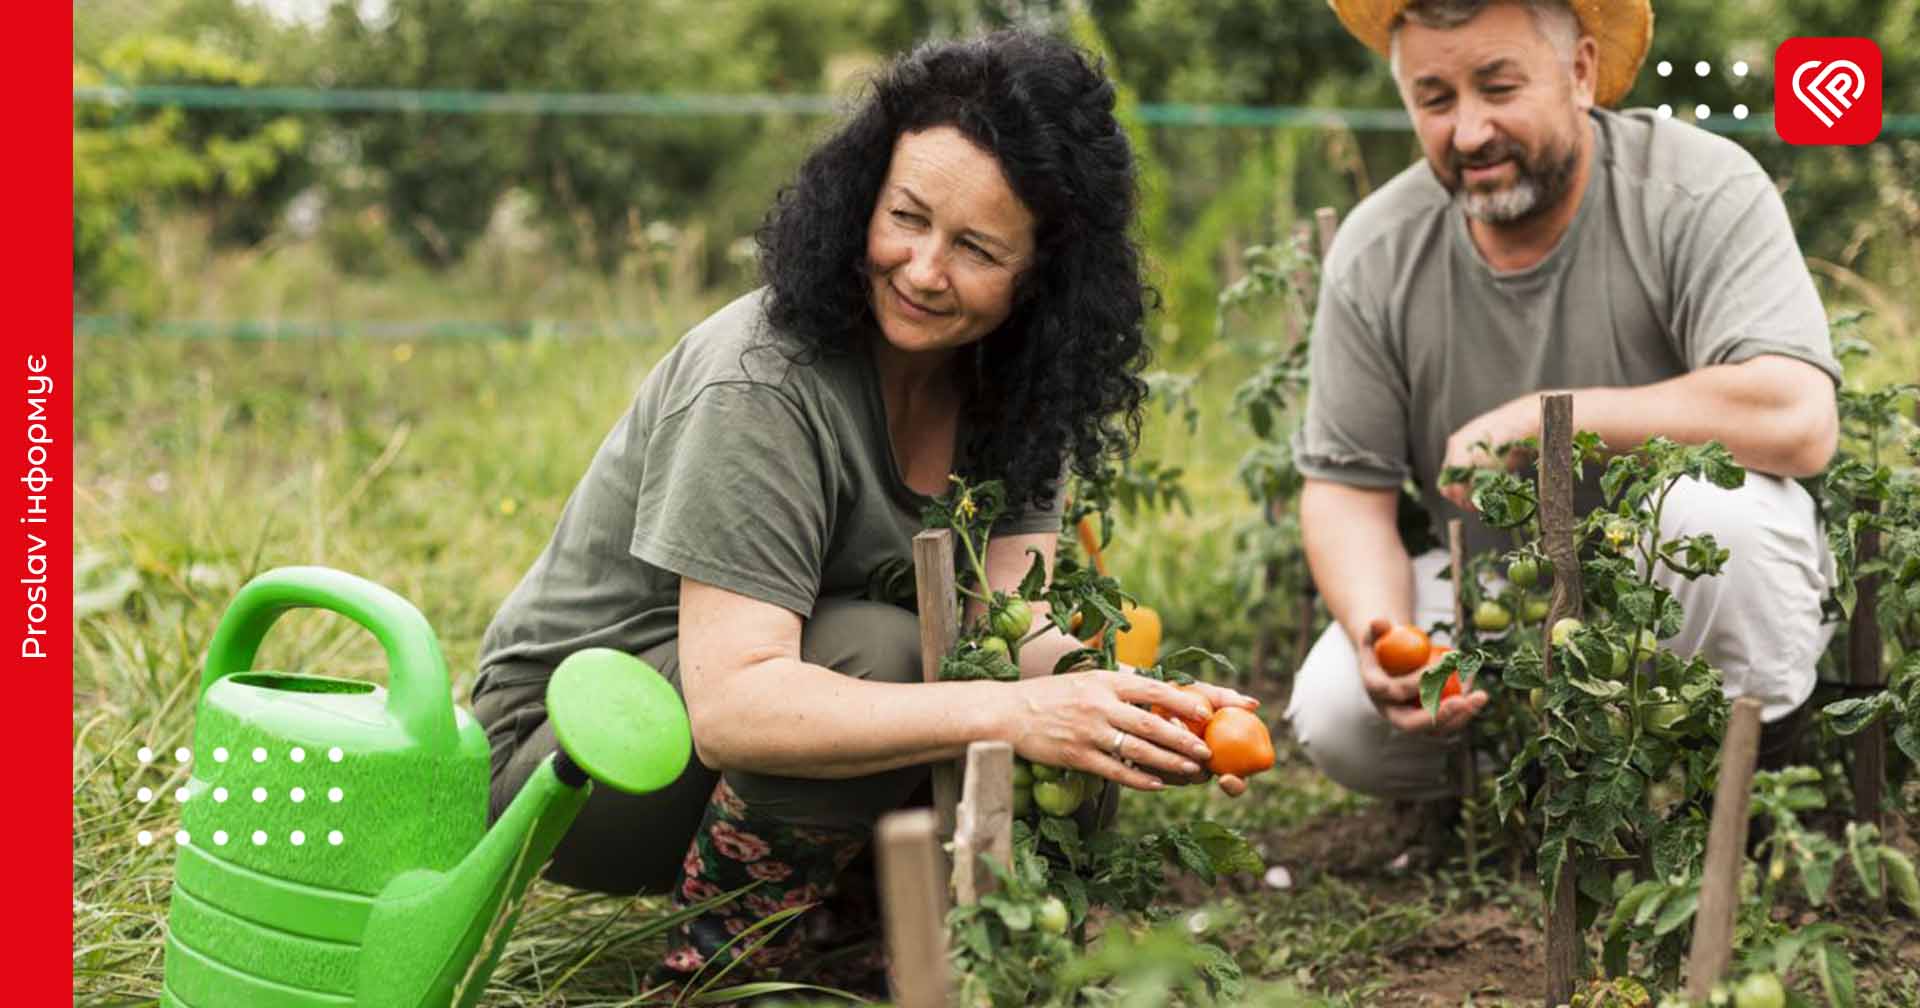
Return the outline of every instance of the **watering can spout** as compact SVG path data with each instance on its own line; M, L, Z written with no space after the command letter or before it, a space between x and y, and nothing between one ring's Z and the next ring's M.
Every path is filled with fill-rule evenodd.
M368 922L365 947L376 952L361 961L358 1005L400 1008L446 1005L461 1008L477 1004L515 923L527 886L546 863L598 783L634 794L662 789L678 777L691 755L691 737L684 708L675 690L649 666L625 653L591 648L570 656L556 669L548 688L547 708L562 748L542 763L479 843L450 871L415 870L396 876L380 894Z

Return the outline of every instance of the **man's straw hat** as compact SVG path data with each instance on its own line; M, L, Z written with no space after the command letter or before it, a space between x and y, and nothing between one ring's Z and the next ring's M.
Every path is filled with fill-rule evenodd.
M1595 98L1598 104L1609 107L1619 101L1630 88L1651 43L1653 17L1650 0L1566 0L1586 32L1596 38L1599 61ZM1383 57L1389 57L1391 29L1396 18L1409 4L1408 0L1329 0L1337 16L1350 33Z

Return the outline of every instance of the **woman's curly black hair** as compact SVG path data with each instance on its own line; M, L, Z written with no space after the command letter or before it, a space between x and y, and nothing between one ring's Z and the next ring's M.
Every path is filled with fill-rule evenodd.
M769 323L824 352L855 349L876 331L866 277L866 232L899 135L949 125L996 159L1016 195L1036 218L1036 256L1019 281L1012 311L1003 324L960 358L968 377L968 476L1003 480L1013 506L1052 501L1065 462L1082 478L1098 478L1106 460L1129 453L1137 442L1146 385L1137 375L1148 359L1143 322L1153 292L1143 283L1141 253L1131 234L1136 200L1135 160L1127 137L1114 114L1115 90L1097 63L1067 42L1028 32L1005 31L970 40L927 43L887 66L851 118L804 160L793 183L782 190L756 236Z

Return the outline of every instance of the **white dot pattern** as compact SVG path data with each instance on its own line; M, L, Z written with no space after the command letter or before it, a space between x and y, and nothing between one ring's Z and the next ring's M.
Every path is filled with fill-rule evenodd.
M262 747L256 747L252 754L253 758L256 763L264 763L267 759L267 751Z
M181 747L175 750L176 761L182 763L186 763L190 761L191 757L191 753L189 749L185 747Z
M293 802L298 803L303 802L305 795L305 790L299 787L293 787L290 792L290 798Z
M337 846L342 845L344 838L342 832L338 830L333 830L328 833L327 837L329 845Z
M302 831L296 830L290 834L290 842L295 846L300 846L304 844L305 836Z
M1662 60L1657 64L1656 69L1657 74L1661 77L1667 77L1671 75L1673 68L1672 62L1666 60Z
M227 832L223 830L216 830L213 836L213 840L216 846L223 846L228 842L229 836Z
M338 803L342 801L344 796L343 790L338 787L333 787L328 790L328 798L330 802Z
M295 763L300 763L304 762L305 756L305 752L303 748L299 747L294 747L289 754L291 761Z
M229 792L225 787L216 787L213 792L213 796L216 803L223 803L227 800Z
M338 747L333 747L329 749L327 756L329 761L335 763L341 762L343 758L343 750Z
M175 835L175 839L177 843L183 846L187 846L191 844L191 838L189 832L185 830L180 830Z
M1745 120L1749 115L1749 110L1747 106L1743 104L1737 104L1732 111L1733 116L1739 120Z
M264 803L269 795L265 787L256 787L252 793L253 798L256 803Z
M261 830L256 830L252 835L252 840L255 846L264 846L267 841L267 834Z
M153 835L150 831L142 830L137 834L136 839L140 846L150 846L153 841Z
M137 757L140 763L145 764L150 764L154 758L154 751L149 747L143 746L137 752Z
M1701 61L1695 64L1695 72L1698 77L1707 77L1711 72L1711 65L1706 61Z
M229 751L224 747L216 747L214 751L214 759L216 763L227 763L229 756Z
M136 793L136 799L142 803L150 803L153 799L154 793L150 787L140 787Z
M190 796L190 792L188 788L183 786L175 790L175 795L176 801L182 803L186 802Z

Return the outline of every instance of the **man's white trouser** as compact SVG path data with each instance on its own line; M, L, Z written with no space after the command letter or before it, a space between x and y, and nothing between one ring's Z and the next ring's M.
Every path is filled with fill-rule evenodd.
M1809 494L1793 480L1749 472L1745 485L1732 491L1685 479L1669 494L1662 515L1662 536L1667 539L1708 532L1732 554L1722 574L1688 581L1662 567L1655 580L1673 592L1685 611L1682 630L1663 644L1683 656L1699 653L1723 674L1726 695L1762 698L1764 721L1776 720L1803 704L1815 687L1816 663L1836 627L1821 622L1821 602L1834 578L1832 562ZM1297 672L1288 714L1295 735L1314 764L1331 779L1355 791L1391 798L1427 798L1449 794L1445 740L1397 731L1382 717L1361 686L1353 643L1337 623L1322 634ZM1451 583L1441 577L1449 563L1445 552L1437 549L1413 558L1415 622L1424 627L1452 619Z

